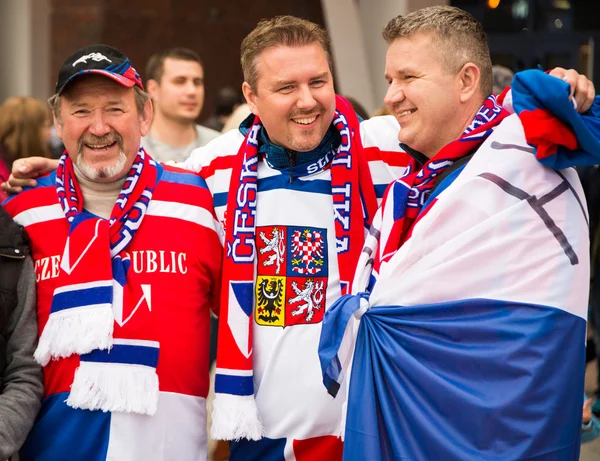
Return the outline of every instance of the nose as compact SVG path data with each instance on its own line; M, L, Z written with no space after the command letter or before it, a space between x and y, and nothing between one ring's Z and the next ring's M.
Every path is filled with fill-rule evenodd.
M299 109L306 110L310 110L314 108L317 103L312 93L311 89L307 86L299 86L298 97L296 104Z
M392 82L389 87L384 98L384 103L393 113L393 106L398 103L402 102L405 98L402 86L396 83Z
M105 120L102 111L95 111L88 131L96 136L102 136L107 134L111 132L111 128L109 124Z
M185 88L185 93L194 95L198 90L197 84L196 86L193 80L188 80L185 85L184 90Z

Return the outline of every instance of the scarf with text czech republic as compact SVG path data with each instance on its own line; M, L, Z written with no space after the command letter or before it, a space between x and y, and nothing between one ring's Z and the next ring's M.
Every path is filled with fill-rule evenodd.
M264 433L254 398L252 359L252 336L256 267L256 214L258 171L258 138L262 123L256 118L238 152L231 178L230 189L227 205L225 246L226 253L223 270L222 296L217 358L217 364L211 435L213 439L234 440L243 438L258 440ZM333 124L340 134L341 141L331 163L331 186L335 220L336 247L342 292L347 294L365 237L365 231L369 226L377 207L376 197L366 158L362 151L359 121L350 104L337 95Z
M157 181L157 164L140 148L108 221L83 210L84 198L74 173L73 163L66 152L61 158L56 175L56 189L60 204L69 223L69 231L61 261L57 286L53 295L49 318L43 329L35 355L36 361L45 366L52 359L56 360L76 354L80 355L80 364L76 371L67 404L74 408L154 415L158 401L158 378L156 372L159 349L155 324L150 313L151 303L147 286L128 282L130 259L119 255L132 240L144 217Z

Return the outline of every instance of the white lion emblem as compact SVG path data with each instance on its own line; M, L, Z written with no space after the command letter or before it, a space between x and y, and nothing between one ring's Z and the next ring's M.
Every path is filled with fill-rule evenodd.
M324 285L323 281L317 282L316 283L311 279L307 279L302 290L298 288L296 281L292 282L292 288L297 296L289 299L288 301L290 305L299 302L305 302L298 306L297 309L291 312L291 316L297 316L306 312L306 321L310 322L314 315L314 310L323 308L322 303L324 297L323 290Z

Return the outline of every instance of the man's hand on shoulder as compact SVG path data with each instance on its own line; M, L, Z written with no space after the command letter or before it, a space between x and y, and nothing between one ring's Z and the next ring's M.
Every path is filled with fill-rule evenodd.
M576 103L576 108L577 112L582 113L586 112L591 106L595 97L595 90L593 82L588 79L585 75L580 74L576 71L572 69L566 69L558 67L550 71L549 74L563 80L569 84L571 88L570 96L573 98Z
M16 194L22 192L24 187L35 187L38 182L34 179L56 170L58 164L58 160L41 157L30 157L18 159L13 163L11 174L7 182L3 183L1 186L4 191L9 194Z

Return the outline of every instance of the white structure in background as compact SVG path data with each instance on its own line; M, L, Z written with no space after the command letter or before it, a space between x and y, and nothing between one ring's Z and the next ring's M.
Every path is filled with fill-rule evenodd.
M333 57L336 72L337 92L354 97L370 112L382 105L387 86L383 77L386 45L381 37L381 30L391 18L423 7L438 4L448 4L449 0L321 0L326 25L332 39ZM52 93L50 64L51 42L51 0L0 0L0 103L9 96L23 95L45 99Z
M44 99L51 95L50 80L50 0L0 0L0 103L5 99L11 96L32 96Z
M321 0L322 7L326 25L331 38L337 88L337 93L356 98L370 113L383 104L383 99L387 90L384 73L386 45L381 36L381 31L388 21L394 17L423 7L441 4L449 4L449 0Z

